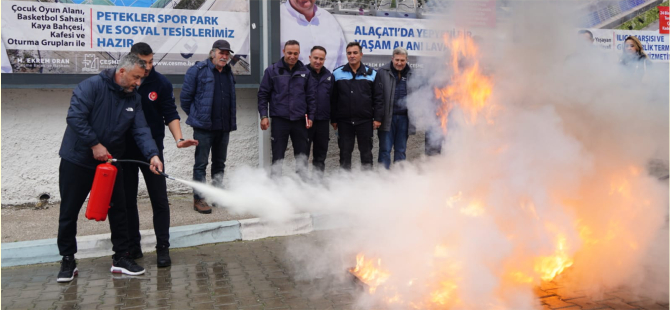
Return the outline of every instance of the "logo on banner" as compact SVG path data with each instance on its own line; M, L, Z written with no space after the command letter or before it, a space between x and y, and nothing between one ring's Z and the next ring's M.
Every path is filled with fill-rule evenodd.
M85 54L83 59L82 62L83 66L81 70L83 72L99 72L99 58L95 55L97 54Z
M156 92L151 92L148 94L148 98L152 101L155 101L156 100L158 96Z

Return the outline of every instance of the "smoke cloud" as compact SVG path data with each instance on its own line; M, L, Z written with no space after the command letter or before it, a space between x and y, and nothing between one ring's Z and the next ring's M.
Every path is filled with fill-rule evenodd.
M355 266L357 253L382 261L378 267L391 274L374 294L362 293L356 304L365 309L387 304L389 308L454 309L536 309L540 306L532 287L542 284L542 262L561 259L573 261L556 279L567 289L587 292L594 296L621 286L657 300L668 301L668 192L667 169L668 147L668 64L655 63L640 75L618 63L619 55L584 44L576 29L581 11L570 4L526 1L508 3L508 15L496 28L479 32L479 59L464 58L463 67L478 59L483 73L491 78L493 86L486 108L474 117L455 102L444 131L435 112L443 103L435 98L435 88L450 84L455 74L447 52L438 64L431 60L415 81L417 89L408 100L411 119L419 130L433 132L436 141L443 141L441 155L367 172L333 172L323 178L304 181L293 175L271 180L263 170L248 168L232 171L226 191L196 184L206 197L233 212L245 213L280 222L299 212L326 214L343 219L345 228L322 233L318 243L294 243L289 250L296 263L297 279L332 277L333 281L349 281L345 269ZM446 301L440 304L438 291Z

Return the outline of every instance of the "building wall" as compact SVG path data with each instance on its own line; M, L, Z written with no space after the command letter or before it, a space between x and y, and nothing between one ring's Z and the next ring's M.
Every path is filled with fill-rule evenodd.
M1 179L2 205L30 204L38 202L40 195L47 194L51 197L50 201L60 201L58 186L59 147L66 127L66 117L72 89L2 89L1 121ZM259 125L255 89L237 89L238 130L231 134L225 171L232 171L242 166L258 167L258 143ZM191 179L194 152L194 148L177 149L166 127L165 153L166 173L178 178ZM335 131L331 129L331 138L326 166L326 172L335 170L340 165ZM415 159L423 154L423 135L411 136L408 146L408 159ZM294 172L293 150L289 144L284 165L284 173ZM189 193L191 189L177 182L168 181L168 192L173 193ZM192 128L185 125L186 115L179 109L182 118L181 125L185 137L192 137ZM360 166L359 152L355 150L353 156L354 170ZM378 142L375 136L374 160L376 166ZM146 191L141 180L140 195L146 195ZM180 89L175 89L175 97L179 98Z

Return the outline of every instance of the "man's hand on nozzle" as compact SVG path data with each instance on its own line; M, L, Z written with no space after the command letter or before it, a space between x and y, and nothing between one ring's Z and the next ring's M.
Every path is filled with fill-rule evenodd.
M150 170L155 174L160 175L159 171L163 172L163 164L159 158L158 156L153 156L150 161Z
M91 148L93 152L93 156L96 160L103 161L107 161L111 155L106 148L101 144L99 143L92 147Z

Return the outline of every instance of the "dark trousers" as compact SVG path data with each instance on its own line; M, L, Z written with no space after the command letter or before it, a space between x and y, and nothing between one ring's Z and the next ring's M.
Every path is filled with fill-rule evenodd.
M407 115L393 115L392 118L390 130L386 131L378 130L379 146L379 153L378 162L383 164L386 169L390 169L391 159L390 155L392 148L394 151L394 156L393 161L396 162L401 161L406 159L406 154L407 142L409 134L409 120Z
M91 189L95 174L95 170L77 165L68 161L61 159L59 170L59 185L61 198L57 244L59 249L60 255L64 256L69 255L74 255L77 251L76 235L77 231L77 221L79 213L85 200ZM108 217L111 234L112 250L117 254L123 254L127 252L129 242L126 215L124 188L124 172L121 166L117 165L118 171L113 190Z
M212 185L222 187L225 166L225 162L227 157L227 150L229 142L229 136L230 132L226 131L218 130L213 131L194 128L194 139L198 141L195 152L195 162L193 170L193 179L198 182L206 183L206 170L209 158L210 150L212 154L212 160L211 173ZM194 189L194 199L203 199L200 193Z
M373 122L370 121L355 125L350 122L338 122L338 143L340 150L340 167L346 170L350 170L355 140L358 142L358 149L360 153L362 167L364 170L371 169L373 164L372 147L373 149Z
M156 248L163 247L169 247L169 237L170 215L166 183L166 178L155 174L150 171L149 166L132 163L124 163L124 181L126 204L128 228L130 247L140 248L141 236L139 230L139 218L137 202L138 187L139 183L138 170L142 172L150 199L153 212L153 219L154 229L157 241ZM128 159L147 161L139 156L133 156ZM160 160L164 163L162 151L159 155Z
M272 119L271 124L271 135L272 165L271 173L274 177L281 175L282 167L281 161L283 161L288 144L289 136L294 149L294 154L296 161L296 170L298 174L304 177L307 169L307 159L309 152L309 141L305 120L301 120L293 121L277 117Z
M313 164L314 168L322 173L325 171L325 162L327 155L329 142L330 124L330 120L315 120L312 127L308 129L309 141L308 152L312 149L313 159Z

